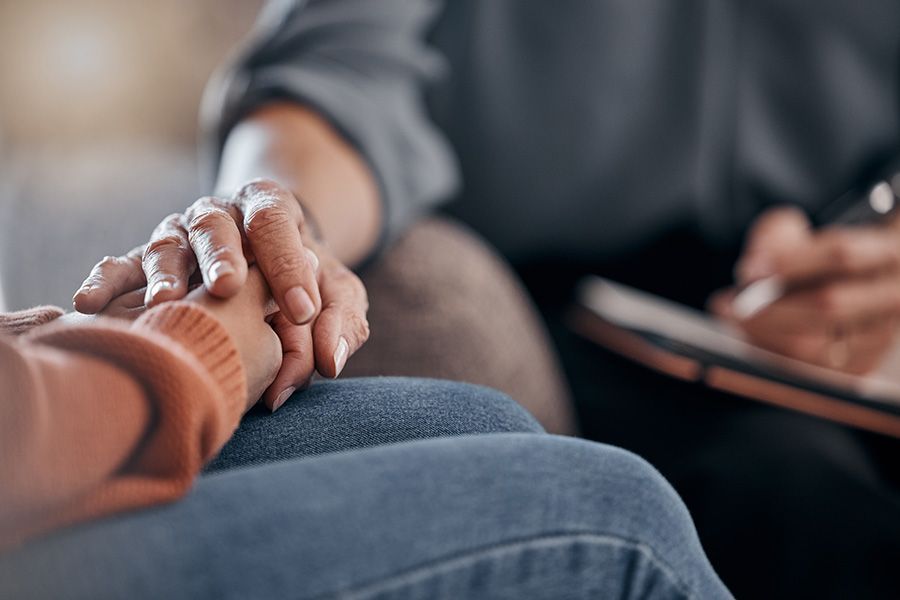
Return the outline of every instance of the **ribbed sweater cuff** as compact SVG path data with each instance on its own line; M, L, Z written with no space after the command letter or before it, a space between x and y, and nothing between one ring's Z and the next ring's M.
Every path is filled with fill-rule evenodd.
M228 333L214 316L198 305L185 302L169 302L149 310L134 323L133 327L139 329L150 329L163 334L173 339L194 355L218 384L225 398L245 402L247 393L246 380L238 348Z
M41 306L30 309L11 313L0 314L0 333L4 333L10 335L17 335L25 333L30 330L50 322L56 319L62 315L64 311L57 307L53 306Z

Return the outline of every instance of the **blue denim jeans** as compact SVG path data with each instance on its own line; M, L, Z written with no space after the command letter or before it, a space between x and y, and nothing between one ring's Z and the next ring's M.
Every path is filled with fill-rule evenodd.
M687 510L667 482L643 460L628 452L590 442L546 435L515 403L497 392L462 384L396 379L377 379L322 383L298 395L275 415L252 414L186 499L174 504L108 518L61 531L0 558L0 598L424 598L730 598L704 555Z

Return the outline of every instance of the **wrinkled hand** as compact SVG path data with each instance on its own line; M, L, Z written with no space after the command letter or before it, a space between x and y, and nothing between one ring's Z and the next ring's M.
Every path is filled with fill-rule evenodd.
M710 299L710 309L718 315L738 325L752 341L771 350L812 363L853 373L865 373L877 367L896 340L900 321L900 219L894 218L884 223L865 226L838 226L814 231L803 213L795 209L779 208L769 211L760 217L749 233L744 252L735 269L737 287L719 292ZM756 313L742 319L736 315L732 304L736 291L755 281L774 276L785 291L782 297Z
M258 265L280 310L270 321L280 338L284 352L281 370L263 397L266 405L275 410L296 389L307 385L315 370L327 377L337 377L349 357L368 339L367 296L363 283L324 246L310 236L303 210L293 194L270 180L256 180L245 185L230 199L203 197L181 214L169 215L154 231L149 242L120 257L107 257L95 266L73 299L76 310L90 314L102 311L112 300L146 286L145 302L149 306L186 296L193 280L201 278L210 294L224 299L233 296L246 282L248 265Z

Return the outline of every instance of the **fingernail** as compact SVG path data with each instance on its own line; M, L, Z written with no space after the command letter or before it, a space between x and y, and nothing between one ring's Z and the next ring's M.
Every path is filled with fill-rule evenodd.
M282 392L276 399L274 403L272 409L272 413L279 409L296 390L296 387L289 387Z
M174 289L174 285L172 282L165 280L161 280L156 282L148 289L146 298L147 302L148 302L156 298L161 292Z
M301 324L305 323L311 319L315 312L315 307L308 293L302 287L296 287L289 290L285 296L285 303L290 314L295 322Z
M80 288L75 292L74 297L76 297L83 294L87 294L93 291L97 287L92 283L84 282Z
M345 366L349 350L349 346L345 338L341 337L334 355L335 379L339 375Z
M316 272L318 271L320 262L316 254L310 249L306 248L307 257L314 271Z
M217 261L208 269L208 276L210 284L214 284L218 279L224 276L234 274L236 269L227 261Z

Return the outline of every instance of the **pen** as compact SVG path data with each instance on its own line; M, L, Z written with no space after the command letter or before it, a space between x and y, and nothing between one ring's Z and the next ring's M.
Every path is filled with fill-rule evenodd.
M875 182L862 186L856 186L842 195L813 216L813 226L818 227L838 224L849 225L856 225L876 222L893 213L900 202L900 170L894 170L892 176L876 178ZM732 308L736 317L743 320L751 317L782 297L786 291L786 287L779 277L775 275L761 279L750 284L738 293L732 302Z

